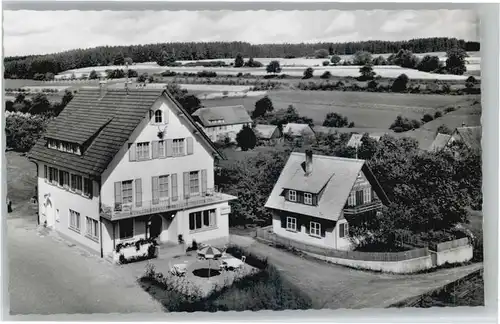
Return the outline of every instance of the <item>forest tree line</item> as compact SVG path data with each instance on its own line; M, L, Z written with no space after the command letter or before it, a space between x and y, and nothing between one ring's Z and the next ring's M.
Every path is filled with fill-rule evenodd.
M479 42L470 42L453 38L423 38L404 41L367 41L336 43L267 44L252 44L244 42L185 42L122 46L103 46L87 49L77 49L53 54L9 57L4 58L4 78L13 78L32 79L35 74L59 73L68 70L94 66L123 65L125 61L140 63L165 60L166 55L172 60L195 60L233 58L240 54L246 57L277 57L288 58L314 56L316 52L323 49L328 51L329 55L351 55L359 51L366 51L374 54L395 53L404 48L414 53L437 52L444 52L458 46L466 51L479 51L480 46Z

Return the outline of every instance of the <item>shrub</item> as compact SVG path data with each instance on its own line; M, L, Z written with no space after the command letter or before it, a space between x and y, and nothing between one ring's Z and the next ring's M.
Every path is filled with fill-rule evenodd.
M433 119L432 115L428 114L424 114L424 116L422 118L422 123L426 123L432 121L434 118Z
M328 61L323 61L322 64L324 66L329 66L330 64L330 62Z
M330 72L328 71L326 71L319 77L323 79L328 79L332 76Z
M303 79L309 79L313 77L313 72L314 72L313 68L310 67L305 70L303 75Z
M161 75L162 77L166 77L175 76L177 75L177 73L173 71L168 70L161 73Z
M199 77L206 77L208 78L213 77L217 77L217 73L213 71L200 71L199 73L198 71L196 75Z
M436 111L434 115L434 119L436 119L442 117L442 113L440 111Z
M345 127L349 125L349 123L348 119L340 114L333 112L327 114L325 119L323 123L323 126L330 127Z
M407 118L400 115L399 115L389 128L396 132L402 132L410 130L419 128L420 126L420 122L416 120L410 120Z
M446 108L445 108L444 112L447 113L451 112L456 110L455 107L448 107Z
M369 81L367 85L368 89L375 90L376 88L377 90L378 84L375 80L370 80L372 81Z
M409 81L409 79L407 75L405 74L401 74L395 79L391 87L391 90L394 92L403 92L407 89L407 85Z
M437 133L446 134L451 135L452 134L452 130L447 126L444 124L443 124L439 126L437 130Z

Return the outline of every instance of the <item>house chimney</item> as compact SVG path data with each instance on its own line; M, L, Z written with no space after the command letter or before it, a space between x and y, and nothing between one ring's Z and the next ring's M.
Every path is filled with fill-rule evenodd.
M105 80L100 80L102 81L99 81L100 94L100 98L103 98L106 92L107 85Z
M466 127L466 123L464 121L462 124L462 127Z
M305 166L305 172L306 176L312 173L313 163L313 152L310 150L306 150L305 155L306 155Z

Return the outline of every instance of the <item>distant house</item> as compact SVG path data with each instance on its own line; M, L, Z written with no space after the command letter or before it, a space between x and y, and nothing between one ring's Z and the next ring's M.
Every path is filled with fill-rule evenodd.
M449 141L451 137L451 135L446 134L438 133L435 138L433 142L431 144L428 150L429 151L437 152L445 148Z
M287 123L289 124L283 125L283 135L292 138L308 138L315 137L315 133L311 127L307 124Z
M349 223L354 222L359 222L369 217L373 217L381 208L385 204L389 202L387 196L364 160L352 159L319 155L314 155L308 150L306 154L294 152L290 156L266 203L265 207L271 210L273 214L273 230L276 235L307 244L341 250L348 250L353 247L349 239Z
M347 144L347 147L351 147L355 148L361 146L362 142L361 140L364 134L352 134L352 135ZM382 136L377 135L373 135L369 134L369 137L375 140L375 141L379 141L381 137Z
M282 139L282 133L278 126L274 125L270 125L258 124L254 127L254 131L256 135L258 140L262 143L269 144L274 144L280 140Z
M201 108L195 111L192 115L202 128L206 134L212 141L223 140L227 136L232 142L236 142L236 136L244 125L251 126L252 120L245 108L241 105L235 106L227 106L217 107Z
M467 147L472 150L480 151L481 147L482 127L480 126L462 126L464 127L459 127L455 129L448 142L448 146L455 142L461 142Z

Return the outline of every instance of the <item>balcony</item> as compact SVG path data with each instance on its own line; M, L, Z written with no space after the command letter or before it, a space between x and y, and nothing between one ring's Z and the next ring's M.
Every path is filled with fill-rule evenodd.
M369 211L374 210L380 209L382 206L382 204L380 200L376 200L371 202L356 206L347 206L343 209L344 215L354 215Z
M101 204L101 211L100 215L108 220L113 221L134 217L158 213L170 212L185 209L203 206L237 199L237 197L219 192L209 189L205 194L195 195L188 197L179 197L175 200L171 197L167 199L162 199L143 201L138 205L136 201L126 204L118 203L112 206Z

